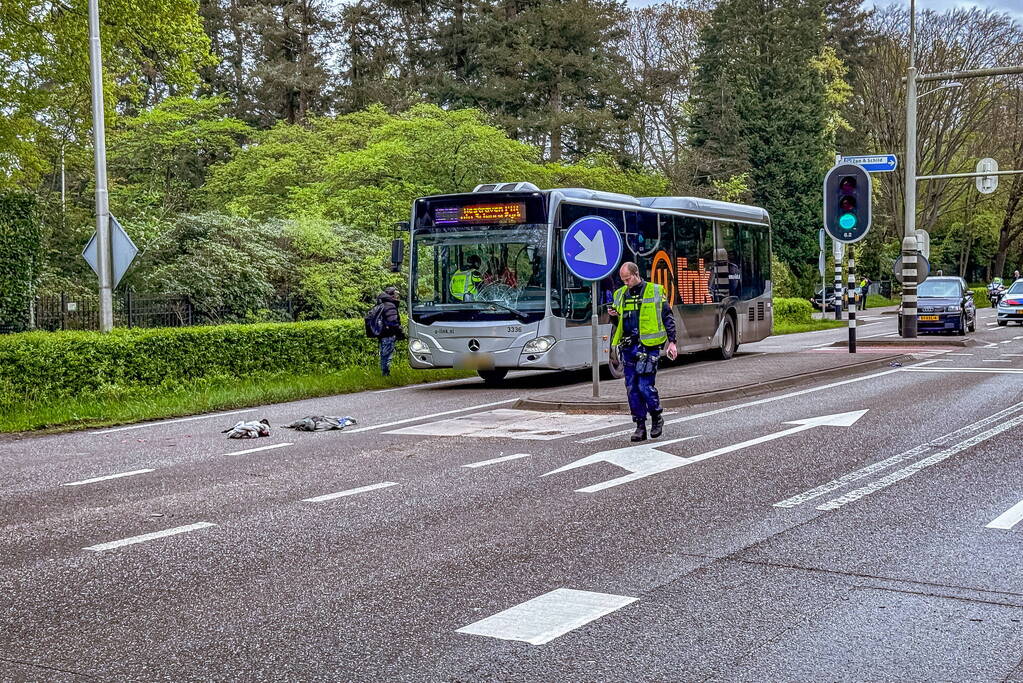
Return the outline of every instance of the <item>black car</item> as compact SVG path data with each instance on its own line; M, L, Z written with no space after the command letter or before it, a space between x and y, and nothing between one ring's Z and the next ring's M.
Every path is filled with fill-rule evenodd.
M835 293L835 288L832 286L828 286L823 290L828 311L829 310L833 309L836 303L841 303L840 300L836 300ZM810 300L812 304L815 308L820 309L822 305L822 290L818 289Z
M975 331L976 319L976 309L972 293L963 279L959 277L940 276L930 277L918 285L917 328L919 332L955 332L961 335ZM900 306L899 333L901 334L902 311Z

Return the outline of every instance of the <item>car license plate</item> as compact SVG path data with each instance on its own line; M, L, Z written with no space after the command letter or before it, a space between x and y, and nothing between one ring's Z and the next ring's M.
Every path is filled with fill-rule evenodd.
M456 358L454 363L455 367L460 369L481 370L490 370L494 368L494 361L492 353L470 353L468 354L462 354Z
M924 316L920 316L920 320L923 321L937 321L939 320L939 316L935 315L922 315Z

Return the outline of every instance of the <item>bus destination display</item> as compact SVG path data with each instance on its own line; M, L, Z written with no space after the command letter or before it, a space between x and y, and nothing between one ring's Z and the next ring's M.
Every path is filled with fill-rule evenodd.
M524 202L513 202L511 203L475 204L456 206L438 206L435 210L435 224L442 225L473 224L503 224L522 223L526 222L526 208Z

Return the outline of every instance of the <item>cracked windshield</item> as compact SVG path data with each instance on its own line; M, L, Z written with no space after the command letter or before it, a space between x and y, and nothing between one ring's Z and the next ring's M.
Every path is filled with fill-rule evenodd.
M414 266L413 317L421 323L435 320L498 320L513 317L525 322L542 318L545 305L546 259L546 225L539 224L497 228L487 226L471 229L425 231L416 233Z

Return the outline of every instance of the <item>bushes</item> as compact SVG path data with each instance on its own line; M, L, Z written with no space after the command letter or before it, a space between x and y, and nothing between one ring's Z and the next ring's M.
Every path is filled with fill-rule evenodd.
M774 318L776 322L793 323L811 323L812 320L813 308L810 302L804 299L796 298L773 298L773 304Z
M34 200L29 196L10 193L0 193L0 331L22 331L29 327L29 303L33 293L34 285L39 276L39 261L41 253L41 233L34 216Z
M279 324L273 323L208 327L117 330L109 334L87 332L29 333L0 337L0 406L75 396L113 388L161 387L170 388L192 382L220 378L241 378L286 371L296 373L332 372L347 367L372 367L377 361L376 342L365 337L362 320L342 320Z
M991 304L988 298L987 289L984 285L977 287L970 287L970 291L974 294L974 301L977 308L990 308Z

